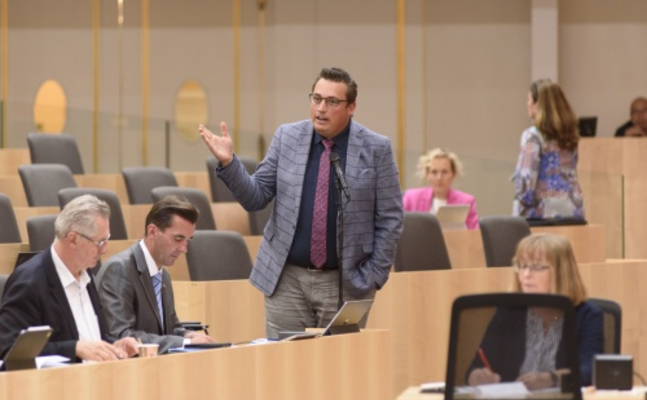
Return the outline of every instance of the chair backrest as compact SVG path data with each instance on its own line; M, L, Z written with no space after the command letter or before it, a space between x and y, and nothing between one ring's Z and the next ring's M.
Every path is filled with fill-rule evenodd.
M19 228L13 207L9 197L2 193L0 193L0 243L20 243L22 242Z
M31 165L22 165L18 167L18 171L21 178L29 206L31 207L44 206L59 206L58 191L65 188L71 188L78 187L70 168L62 164L33 164Z
M479 218L479 224L482 238L487 267L503 267L513 265L512 260L515 254L518 243L525 237L531 234L530 227L524 217L506 216L488 216Z
M197 208L200 214L196 225L196 229L201 230L215 230L216 226L215 221L209 200L206 194L201 190L193 188L165 186L155 188L151 191L151 195L154 202L158 202L167 195L173 195L183 197Z
M248 279L252 269L252 261L245 242L239 233L228 231L214 231L204 230L195 232L194 238L188 242L188 250L186 256L190 279L194 281L225 280Z
M6 284L7 280L9 276L8 274L0 274L0 305L2 304L2 300L4 292L4 288Z
M394 271L413 271L447 269L451 269L451 264L442 231L439 223L435 216L429 213L417 212L405 212L403 231L397 248L394 265Z
M68 166L73 174L84 174L84 170L81 157L76 140L72 135L64 133L56 134L29 133L27 136L27 141L30 153L32 164L63 164Z
M520 374L520 368L525 357L525 340L534 334L542 335L546 323L551 336L559 343L559 348L550 364L556 365L551 370L567 369L571 371L570 380L571 384L565 393L561 393L559 398L581 400L581 375L576 331L575 312L571 300L564 296L558 295L511 293L492 293L475 295L461 296L454 301L452 308L446 374L445 399L466 398L456 394L455 388L480 384L470 379L473 371L488 367L499 375L503 383L515 382ZM539 332L533 331L527 325L528 319L535 320L540 324L529 326L538 328ZM511 398L526 398L527 394L521 394ZM546 398L537 393L538 398Z
M207 158L206 162L209 178L212 202L231 202L235 201L233 196L223 181L217 177L216 170L218 166L218 161L212 156ZM244 157L239 158L249 174L253 174L258 164L256 160Z
M90 188L67 188L59 191L58 194L59 204L61 209L72 200L77 197L88 194L93 195L107 203L110 208L110 229L111 239L116 240L128 240L128 234L120 202L116 193L110 190Z
M51 246L54 240L55 234L55 221L58 215L56 214L52 214L50 215L43 215L31 217L27 219L27 230L29 239L30 251L41 251L45 250Z
M588 298L587 301L597 305L602 310L604 317L603 323L604 325L604 354L621 354L622 318L622 310L620 304L612 300L599 298Z
M170 169L159 167L127 167L122 170L122 172L127 190L130 204L152 204L151 189L162 186L179 186L173 173Z
M250 235L263 235L264 229L273 211L274 207L275 199L273 199L264 209L257 211L248 212L249 222Z

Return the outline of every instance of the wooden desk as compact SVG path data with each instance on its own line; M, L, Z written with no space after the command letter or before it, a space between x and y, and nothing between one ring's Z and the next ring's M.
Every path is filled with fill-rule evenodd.
M25 148L2 148L0 151L0 175L19 175L17 170L20 165L31 164L31 160L30 156L29 149Z
M606 261L605 230L602 225L594 224L580 226L535 227L531 228L532 233L547 232L566 236L571 242L577 260L581 263L602 262ZM444 231L443 234L453 269L486 267L485 255L480 230L460 230L458 231Z
M391 353L384 350L390 348L390 333L386 331L365 331L360 333L292 342L282 342L256 346L247 346L112 362L76 365L68 367L0 373L0 399L43 400L85 400L89 399L112 400L238 399L255 400L327 400L331 399L350 400L361 399L390 400L395 397L391 382Z
M647 140L632 138L601 138L582 138L579 144L579 154L578 173L584 193L586 217L589 221L603 224L607 232L607 253L610 258L647 258L647 247L643 244L647 236L647 214L644 209L647 199Z
M27 207L28 205L26 195L19 175L16 173L12 175L0 175L0 193L3 193L7 195L11 201L13 207Z
M621 399L626 400L643 400L645 397L645 388L641 387L637 387L630 391L613 391L609 390L593 391L585 391L583 395L583 400L617 400ZM444 400L444 395L442 394L420 393L420 388L417 386L413 386L408 388L398 396L396 400Z
M409 386L431 381L444 380L445 373L451 306L456 297L467 294L508 291L515 276L514 269L509 268L483 268L434 271L392 273L386 286L378 293L368 321L367 328L391 330L393 337L393 388L399 393ZM196 317L214 327L227 327L218 332L218 340L226 340L233 335L240 337L256 337L264 335L264 311L263 296L246 281L210 282L184 282L174 281L176 308L181 319ZM636 370L647 370L647 336L640 333L647 331L647 314L641 311L647 308L647 292L640 289L643 282L647 282L647 261L629 261L622 260L580 265L580 271L590 296L612 299L620 303L623 310L622 353L633 355ZM238 311L236 302L241 302L245 311ZM249 314L250 319L240 317Z

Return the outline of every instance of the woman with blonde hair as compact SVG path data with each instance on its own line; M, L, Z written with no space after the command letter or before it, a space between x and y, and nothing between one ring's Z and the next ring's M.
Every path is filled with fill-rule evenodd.
M452 188L452 184L455 178L462 175L462 165L457 155L444 149L436 148L421 156L418 163L417 175L429 183L427 187L411 189L406 191L403 199L404 211L429 212L436 214L438 208L445 205L462 204L471 205L466 221L467 229L478 229L478 215L476 211L475 198L469 194Z
M521 148L513 180L516 185L514 214L529 218L584 217L584 209L581 189L577 178L578 144L579 139L578 121L559 85L545 79L533 82L529 91L527 104L529 117L533 120L534 124L523 132L520 145Z
M552 309L530 308L526 309L499 309L493 318L481 343L481 351L487 355L490 369L486 367L480 357L475 357L468 373L468 382L472 385L510 381L521 381L530 389L537 389L556 386L559 380L559 375L565 372L565 348L561 340L563 321L562 315ZM552 234L534 234L525 238L519 243L514 260L515 268L514 291L537 294L560 294L570 299L575 307L575 320L580 359L580 371L583 385L591 385L592 363L595 354L603 353L604 336L602 311L595 305L586 301L586 293L570 243L566 237Z

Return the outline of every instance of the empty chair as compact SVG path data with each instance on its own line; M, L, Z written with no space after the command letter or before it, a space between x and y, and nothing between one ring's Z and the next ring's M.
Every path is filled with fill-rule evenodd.
M158 202L167 195L173 195L183 197L197 208L199 212L199 217L196 225L196 229L203 230L215 230L216 226L210 202L208 198L204 192L198 189L181 187L164 186L155 188L151 191L151 195L154 202Z
M129 167L123 169L122 173L128 193L130 204L149 204L153 203L151 195L151 189L162 186L178 186L177 181L172 171L166 168L158 167Z
M80 153L75 139L72 135L63 133L59 134L52 134L30 133L27 136L27 141L30 153L32 164L63 164L69 167L73 174L84 174L84 170Z
M275 200L274 199L263 209L258 211L248 212L249 219L249 223L250 235L262 235L265 227L269 219L274 208L274 204Z
M217 177L216 170L218 163L214 156L209 156L206 161L212 198L212 202L231 202L235 201L233 196L223 181ZM247 171L250 175L254 173L258 164L257 161L250 158L243 157L239 157L240 161L245 167Z
M59 206L58 193L60 189L78 187L70 168L62 164L33 164L31 165L22 165L18 167L19 174L24 188L27 200L30 207L45 206Z
M43 251L50 247L54 240L55 234L55 221L58 215L56 214L52 214L50 215L42 215L28 218L26 223L27 225L27 230L29 239L30 251Z
M479 223L486 260L487 267L511 266L517 245L523 238L530 235L531 231L528 223L523 217L507 216L487 216L479 219Z
M0 243L21 243L22 241L18 225L11 201L4 193L0 193Z
M622 310L620 304L612 300L599 298L587 298L587 301L596 305L603 311L604 319L604 354L621 354Z
M238 232L214 231L195 231L194 238L188 242L188 251L186 256L190 279L194 281L225 280L248 279L252 269L252 260L243 237Z
M442 231L439 223L435 216L429 213L415 212L405 212L403 231L397 248L394 266L394 271L413 271L447 269L451 269L451 264Z
M72 200L75 198L86 194L93 195L107 203L111 210L109 223L110 225L110 237L114 240L124 240L128 239L128 235L124 218L119 199L116 193L112 191L103 189L83 188L69 188L60 190L58 194L59 202L61 209Z

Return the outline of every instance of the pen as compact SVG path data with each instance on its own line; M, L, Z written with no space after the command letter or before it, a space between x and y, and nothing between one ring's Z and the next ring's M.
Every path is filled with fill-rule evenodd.
M480 359L486 368L491 372L492 372L492 369L490 364L487 358L486 357L484 352L482 348L479 348L478 351L478 355Z

